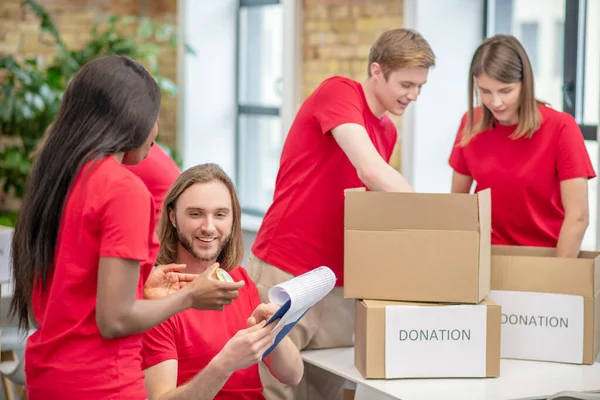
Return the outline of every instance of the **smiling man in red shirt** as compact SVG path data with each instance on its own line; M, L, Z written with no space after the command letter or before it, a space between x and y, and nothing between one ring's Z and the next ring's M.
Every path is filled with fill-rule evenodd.
M414 191L402 176L388 164L397 139L397 130L385 112L400 116L411 102L415 101L427 79L429 69L435 64L435 57L429 45L421 35L409 29L393 29L383 33L371 48L367 67L368 77L363 83L337 76L327 79L307 98L299 110L286 138L282 152L273 201L264 218L249 259L249 269L264 302L272 286L323 265L330 267L337 276L337 287L320 302L314 306L289 334L298 349L352 346L354 311L352 300L343 298L344 193L346 189L365 186L372 191ZM299 387L305 395L293 391L272 378L266 369L261 370L266 396L270 399L338 399L345 381L322 370L313 370L307 364L305 375L307 387Z
M274 324L264 327L265 322L279 308L273 304L261 304L257 289L243 267L239 266L243 253L240 206L232 182L220 168L213 164L204 164L185 171L176 181L165 199L159 230L161 248L158 258L158 264L186 264L186 273L201 273L214 268L217 262L236 282L244 280L245 284L239 292L239 297L222 311L181 312L146 333L144 338L143 363L149 400L230 399L263 400L263 389L258 368L259 360L281 381L293 385L299 382L303 373L303 365L298 350L286 336L265 359L261 356L271 347L278 332Z

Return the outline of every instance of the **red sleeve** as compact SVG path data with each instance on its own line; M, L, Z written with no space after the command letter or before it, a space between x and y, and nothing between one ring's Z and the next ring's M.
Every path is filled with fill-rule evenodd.
M465 114L462 119L458 130L452 150L449 159L449 163L452 168L457 172L463 175L471 176L471 172L469 170L464 157L464 148L457 145L462 138L462 133L465 126L466 122L467 115Z
M353 86L351 82L345 80L332 78L330 81L324 83L316 96L314 106L316 119L320 126L323 134L328 134L334 128L342 124L349 123L355 123L364 126L363 107L363 100L361 95L357 88Z
M391 157L396 146L398 138L397 129L392 120L389 117L385 116L384 117L386 120L385 124L386 124L385 130L386 146L384 150L383 158L389 163L391 161Z
M235 275L239 274L239 276L233 276L235 281L245 280L245 285L242 290L246 291L248 298L249 302L250 312L253 312L256 307L262 303L256 286L252 279L250 277L247 271L244 267L238 266L232 273Z
M131 166L124 166L127 168L141 179L150 192L154 199L155 205L155 214L157 221L160 216L162 208L162 204L167 193L181 172L178 166L160 145L156 144L151 149L147 157L141 163Z
M101 230L100 257L115 257L127 259L145 261L149 259L149 242L151 230L154 225L153 220L154 216L153 201L151 196L147 189L139 179L134 176L128 176L112 184L105 193L101 194L103 203L101 210Z
M581 177L590 179L596 177L584 140L582 133L577 123L573 117L563 112L564 118L564 122L558 134L557 147L557 166L558 177L560 181Z
M178 360L176 341L176 330L174 326L172 318L143 333L143 337L142 360L142 369L146 369L158 364L167 360Z

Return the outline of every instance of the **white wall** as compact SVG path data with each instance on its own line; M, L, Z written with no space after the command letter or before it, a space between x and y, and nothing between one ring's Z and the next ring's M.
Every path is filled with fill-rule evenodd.
M180 50L180 81L179 122L181 127L178 146L183 158L184 168L207 162L216 162L234 179L235 177L236 85L237 0L204 1L192 0L179 0L179 18L184 40L196 51L196 55L184 54Z
M431 70L428 80L417 102L408 107L403 123L402 140L402 171L417 192L437 193L450 191L452 171L448 164L448 159L461 118L468 105L467 87L468 71L471 58L476 48L483 39L483 2L479 0L405 0L405 26L419 31L430 44L436 56L436 66Z

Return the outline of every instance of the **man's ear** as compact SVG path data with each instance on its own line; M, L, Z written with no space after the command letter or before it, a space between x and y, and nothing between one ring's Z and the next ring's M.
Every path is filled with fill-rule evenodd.
M175 212L171 207L169 210L169 219L172 226L176 228L176 223Z

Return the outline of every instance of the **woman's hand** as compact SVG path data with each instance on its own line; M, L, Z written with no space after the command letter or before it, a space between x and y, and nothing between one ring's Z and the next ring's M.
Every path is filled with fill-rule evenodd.
M190 307L199 310L223 310L224 306L231 304L233 300L238 297L238 292L244 285L245 281L233 282L222 282L215 279L214 276L215 270L219 267L219 263L215 263L198 276L191 282L186 282L186 286L185 290L190 294Z
M166 265L160 265L153 268L144 286L144 299L156 299L167 296L178 291L194 280L199 275L182 273L180 271L184 270L186 266L181 264L170 264Z

